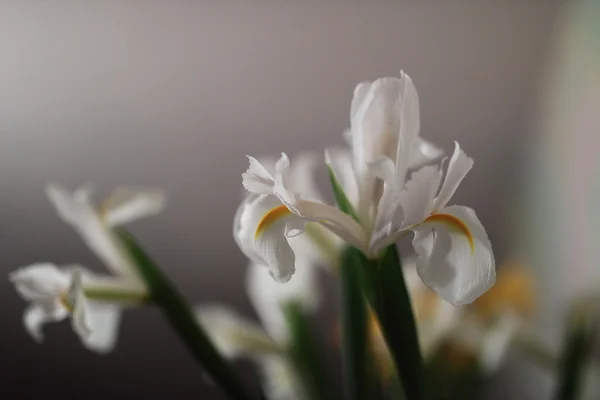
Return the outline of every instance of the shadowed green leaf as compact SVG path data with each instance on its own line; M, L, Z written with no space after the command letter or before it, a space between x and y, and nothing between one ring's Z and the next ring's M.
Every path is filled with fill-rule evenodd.
M345 391L350 400L369 399L370 380L372 369L368 368L369 362L368 351L369 347L367 306L361 289L360 278L361 259L357 255L358 250L348 247L343 253L340 267L342 304L342 336Z
M176 288L149 257L136 241L133 236L124 230L117 230L116 233L132 256L139 274L145 282L151 294L152 301L161 308L168 321L196 359L212 378L231 399L248 400L252 398L233 369L216 349L190 309L189 305Z
M393 245L386 248L379 260L369 260L359 251L355 249L355 257L360 260L363 290L377 318L395 364L397 372L401 380L407 400L420 400L425 398L425 390L423 376L423 370L416 325L407 288L405 282L400 260L396 249Z
M576 310L576 315L570 323L568 327L559 373L559 383L556 400L573 400L578 399L581 391L584 370L589 359L598 330L598 326L591 324L587 317L579 310Z
M319 356L321 352L317 341L312 334L309 322L301 307L296 302L289 302L283 306L285 316L287 324L291 337L291 345L289 351L291 359L298 375L309 398L315 400L328 400L333 398L327 383L326 374L326 369L322 361Z

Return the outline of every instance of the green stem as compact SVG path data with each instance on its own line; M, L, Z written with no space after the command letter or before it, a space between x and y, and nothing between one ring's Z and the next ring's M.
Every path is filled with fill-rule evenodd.
M396 249L393 244L387 248L379 260L367 260L362 253L363 290L377 317L383 334L393 359L402 383L407 400L420 400L425 398L425 390L423 374L423 365L420 350L416 324L407 287L406 286L400 260Z
M328 400L333 398L327 385L325 369L318 355L319 351L317 342L311 333L309 323L304 313L299 305L293 301L284 305L283 310L291 335L290 358L298 375L309 398L315 400Z
M359 274L360 265L356 265L356 259L353 250L349 249L344 252L340 269L341 276L342 312L342 340L344 372L344 381L348 398L353 400L369 399L369 377L371 372L368 366L368 332L367 307L360 287Z
M589 322L584 314L576 310L579 315L575 315L568 327L563 355L560 365L559 374L559 385L556 400L574 400L578 398L581 390L583 375L586 363L589 359L597 330L597 326L590 326Z
M86 297L91 300L111 302L121 303L144 304L150 302L150 297L149 293L145 292L128 291L124 289L120 290L113 289L107 290L92 288L84 288L83 291Z
M251 400L252 398L231 366L216 349L190 309L189 305L176 288L160 270L156 264L150 259L129 233L120 229L117 234L129 251L142 278L145 282L151 294L152 301L161 308L166 318L170 322L171 326L195 358L203 368L230 398L236 400Z

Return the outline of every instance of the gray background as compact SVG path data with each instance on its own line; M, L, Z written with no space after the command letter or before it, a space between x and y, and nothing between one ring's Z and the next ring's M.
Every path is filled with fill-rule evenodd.
M423 135L450 151L454 139L477 161L454 201L475 207L493 242L499 263L508 252L512 207L521 157L528 141L540 77L552 38L559 1L468 1L326 2L306 1L199 2L81 1L2 1L0 5L0 247L2 274L37 261L79 262L101 271L101 266L70 228L60 221L43 195L46 183L54 180L70 188L89 181L97 185L100 195L121 184L160 186L169 192L168 210L161 216L135 224L133 230L191 301L224 301L252 315L243 287L245 260L231 238L231 222L241 194L241 175L246 165L245 153L255 155L284 151L290 154L340 143L342 130L348 126L350 100L355 83L405 70L415 80L421 101ZM214 399L221 396L202 381L199 371L154 309L126 313L118 346L112 354L100 357L82 348L66 324L48 326L46 343L37 346L23 331L21 315L24 305L6 279L0 279L2 334L0 357L2 390L14 396L73 395L86 398L163 397L191 398L203 393Z

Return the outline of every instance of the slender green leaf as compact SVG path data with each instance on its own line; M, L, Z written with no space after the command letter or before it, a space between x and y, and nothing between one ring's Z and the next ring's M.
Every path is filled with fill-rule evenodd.
M348 247L343 253L340 267L342 300L342 338L345 388L348 398L352 400L369 399L370 379L372 369L367 367L369 363L368 354L369 345L368 340L368 321L367 308L360 284L360 270L361 254L358 250Z
M584 370L589 359L598 329L596 326L590 324L583 315L579 315L569 324L565 344L563 355L560 365L559 376L559 383L556 400L574 400L578 398L581 390Z
M360 223L358 216L352 205L348 199L332 168L328 165L328 173L329 177L333 190L336 202L340 210L349 215L358 222Z
M326 377L326 369L318 354L322 354L317 341L314 337L311 331L309 322L301 307L296 302L290 302L284 305L284 314L290 331L291 339L291 345L289 351L292 362L307 394L312 400L327 400L332 399Z
M377 317L384 337L389 348L404 389L407 400L420 400L425 399L422 361L417 333L417 329L399 257L396 249L394 245L387 247L379 260L367 260L363 255L359 254L363 259L361 265L363 290Z
M220 354L214 346L207 335L199 324L186 301L174 286L149 257L136 241L133 236L124 230L118 230L117 234L135 261L136 266L140 275L148 287L151 294L152 301L160 307L169 322L195 358L210 375L213 379L231 399L242 400L253 399L250 395L235 372L229 364Z

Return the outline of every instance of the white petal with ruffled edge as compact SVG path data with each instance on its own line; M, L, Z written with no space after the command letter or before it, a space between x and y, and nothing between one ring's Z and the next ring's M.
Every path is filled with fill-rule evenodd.
M458 187L473 165L473 160L466 155L461 149L457 141L455 144L455 148L447 169L445 177L437 197L435 198L434 202L433 209L437 210L445 206L454 194Z
M457 306L471 303L493 285L495 281L495 262L490 242L484 229L473 210L460 206L451 206L440 210L439 214L435 214L424 223L413 228L415 235L413 241L413 245L418 256L416 262L419 275L425 284L447 301Z
M242 175L242 180L244 188L251 193L262 194L271 194L273 190L274 178L270 172L256 159L250 156L247 156L249 163L249 168Z

